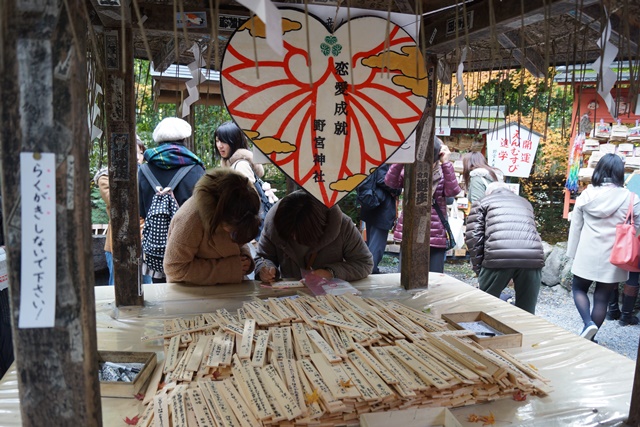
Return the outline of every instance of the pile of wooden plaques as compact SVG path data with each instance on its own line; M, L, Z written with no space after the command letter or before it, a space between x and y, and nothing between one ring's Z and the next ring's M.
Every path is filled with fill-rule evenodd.
M248 302L234 315L223 309L189 319L166 320L163 334L147 336L142 340L165 339L165 365L154 374L144 399L147 406L138 423L142 426L155 425L172 426L330 426L356 424L361 413L427 406L453 407L524 395L543 395L550 392L546 380L535 372L535 368L519 361L505 351L484 349L468 338L470 331L451 331L444 321L398 303L345 295L339 296L274 298L264 301L257 299Z

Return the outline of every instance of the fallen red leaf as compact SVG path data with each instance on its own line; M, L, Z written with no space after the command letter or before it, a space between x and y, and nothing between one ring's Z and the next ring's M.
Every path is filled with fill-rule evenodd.
M137 415L136 416L130 419L131 418L127 417L124 420L125 424L130 425L137 425L140 419L140 417L141 416Z
M523 391L519 390L515 392L514 391L513 398L516 401L526 401L527 397L527 394L522 392Z

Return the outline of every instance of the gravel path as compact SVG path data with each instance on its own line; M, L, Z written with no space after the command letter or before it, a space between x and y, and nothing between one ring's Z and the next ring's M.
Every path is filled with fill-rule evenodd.
M541 317L552 323L569 331L579 334L583 328L583 324L574 304L571 292L561 286L549 287L542 285L536 307L536 315ZM636 360L640 335L640 325L621 327L617 321L605 321L595 337L599 344L633 360ZM470 268L468 261L447 261L444 272L464 282L477 287L477 279ZM398 268L394 266L384 267L381 264L380 269L384 272L396 272ZM510 287L504 290L514 296L514 289Z

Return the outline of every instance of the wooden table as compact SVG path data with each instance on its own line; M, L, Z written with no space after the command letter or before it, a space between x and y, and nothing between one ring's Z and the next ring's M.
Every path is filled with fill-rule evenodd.
M429 289L408 291L400 287L400 274L380 274L352 284L367 297L398 301L415 308L430 309L432 314L472 311L484 311L523 334L523 348L510 350L520 358L536 367L541 375L550 379L554 391L545 398L529 398L523 402L506 399L487 404L458 408L451 410L463 426L477 426L481 424L466 422L468 414L488 415L492 411L496 420L496 426L547 426L564 425L587 426L610 426L621 425L628 415L635 365L634 361L584 339L568 331L521 310L453 278L442 274L431 274ZM172 284L145 285L145 307L115 308L113 287L96 287L96 308L98 345L100 350L143 351L155 351L162 358L161 341L141 342L140 336L161 332L164 319L191 315L223 308L234 310L251 297L267 297L289 295L291 291L275 291L264 288L254 281L235 285L201 287ZM0 426L21 426L16 371L12 368L0 383ZM102 398L103 422L105 426L124 426L123 417L134 417L140 411L141 403L134 399ZM576 311L572 305L560 309Z

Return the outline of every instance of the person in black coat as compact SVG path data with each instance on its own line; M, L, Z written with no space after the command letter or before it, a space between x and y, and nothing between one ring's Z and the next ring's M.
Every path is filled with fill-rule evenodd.
M6 286L3 290L3 285L7 285L9 281L2 281L0 284L0 379L2 378L14 360L11 323L11 312L9 304L9 290ZM0 196L0 250L4 251L4 239L2 209L2 201ZM5 265L5 275L6 274L6 263Z
M379 205L375 207L371 207L364 204L361 205L361 219L366 223L366 238L368 247L373 257L374 266L371 274L380 274L378 266L384 254L387 242L389 232L394 225L396 218L396 201L402 190L389 188L384 182L385 176L390 166L387 164L383 164L371 175L366 179L374 179L376 184L376 194L380 201Z

